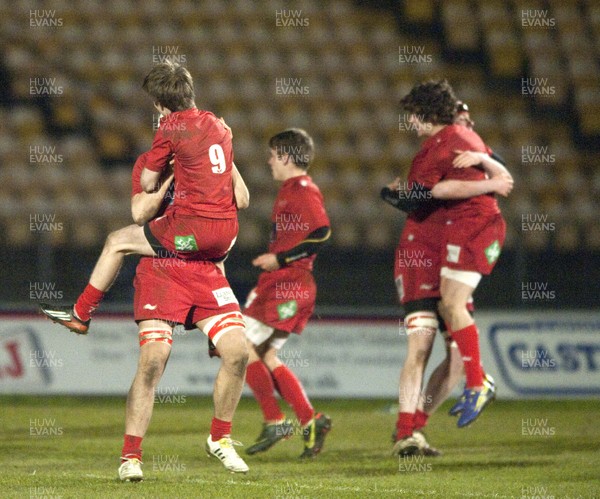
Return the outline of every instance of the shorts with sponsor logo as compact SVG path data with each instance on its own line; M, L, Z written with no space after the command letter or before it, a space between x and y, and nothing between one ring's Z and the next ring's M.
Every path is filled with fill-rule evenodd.
M248 296L243 314L251 317L275 329L299 334L302 332L314 310L316 298L316 285L312 273L308 270L291 266L282 268L272 272L263 272L259 277L257 285Z
M463 218L456 220L446 226L442 254L442 266L455 270L471 271L486 275L490 274L500 256L506 233L506 225L500 213L489 216L480 216Z
M188 260L205 260L218 261L224 259L234 244L238 233L238 224L237 217L219 219L177 214L175 210L169 211L165 215L152 220L144 226L144 232L148 241L156 253L160 255L166 252L175 253L179 258Z
M136 322L153 319L158 319L174 323L184 324L189 330L199 321L216 315L240 310L239 304L226 278L214 263L202 261L188 261L175 258L162 258L142 257L137 267L134 282L134 317Z
M436 298L440 296L440 251L443 235L443 224L432 224L418 223L408 219L395 252L394 276L399 298L401 304L426 298Z

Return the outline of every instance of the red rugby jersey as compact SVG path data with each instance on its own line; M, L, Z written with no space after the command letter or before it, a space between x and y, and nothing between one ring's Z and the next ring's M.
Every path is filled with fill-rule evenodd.
M421 184L429 189L442 180L454 179L459 180L484 180L486 176L484 171L476 167L464 168L456 168L451 164L456 155L455 150L484 152L488 154L489 150L477 133L460 125L449 125L425 141L421 150L425 152L416 165L414 161L409 176L409 182L415 182ZM449 200L444 202L443 209L437 210L432 216L437 217L444 216L448 219L453 219L477 215L490 215L500 213L497 202L493 194L486 194L461 200Z
M282 184L275 200L271 219L272 223L272 228L269 252L276 253L287 251L301 243L312 232L322 227L331 225L325 209L323 197L318 187L307 174L289 179ZM308 270L312 270L316 254L291 262L289 266L304 268Z
M155 172L162 172L172 157L174 158L175 192L172 208L179 214L204 216L210 218L235 218L237 214L234 197L232 180L233 152L231 130L211 112L192 108L182 111L174 112L162 118L150 151L143 154L138 159L143 167Z

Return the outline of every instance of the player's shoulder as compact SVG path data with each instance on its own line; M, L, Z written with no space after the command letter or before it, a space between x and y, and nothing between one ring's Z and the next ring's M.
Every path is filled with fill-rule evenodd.
M486 148L485 144L482 139L475 131L461 125L451 125L452 128L451 133L451 138L452 142L462 144L466 147L468 146L485 150Z
M309 175L304 175L295 178L293 182L290 183L290 189L296 193L320 193L320 190L318 186L312 179Z
M194 108L195 110L196 115L200 118L204 120L214 121L218 121L219 120L215 114L210 111L197 108Z

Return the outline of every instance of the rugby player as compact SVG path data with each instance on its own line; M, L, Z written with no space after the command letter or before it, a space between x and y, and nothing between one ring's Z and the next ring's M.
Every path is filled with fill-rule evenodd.
M235 242L238 232L237 209L234 201L232 176L236 174L233 163L232 133L227 125L210 112L197 109L194 102L195 96L192 77L185 68L170 62L155 65L144 80L143 88L152 98L155 106L162 116L151 149L137 159L142 168L140 184L145 193L158 191L170 161L174 159L175 186L173 202L163 215L144 223L134 224L109 234L99 259L83 292L72 306L41 305L41 311L52 320L79 334L87 334L92 314L117 276L125 256L129 254L138 254L146 256L175 256L179 258L217 262L224 260Z
M314 458L322 449L325 437L333 425L327 415L315 412L301 383L289 367L280 360L277 354L292 333L300 335L314 310L316 297L316 285L312 274L313 264L317 253L331 236L330 224L325 208L322 194L307 172L314 155L313 139L302 129L292 128L276 134L269 139L270 154L269 163L274 180L282 184L275 200L271 218L272 230L268 252L256 257L251 264L263 270L254 289L250 292L243 311L250 351L246 379L263 412L264 424L256 443L247 449L248 454L266 451L281 439L289 437L294 431L292 423L285 418L275 397L275 389L294 411L301 430L304 446L301 458Z
M214 416L211 422L210 434L205 443L207 455L218 458L229 472L247 473L248 467L235 450L231 435L232 419L241 395L248 353L244 332L244 324L238 303L222 270L222 263L216 264L205 261L187 261L175 258L162 258L142 257L137 267L134 282L134 316L139 328L140 354L136 373L127 397L124 441L118 473L122 481L139 481L143 479L142 464L142 441L146 434L153 411L155 391L165 369L171 350L174 324L183 324L189 329L197 326L221 351L221 365L214 384ZM134 221L144 223L163 214L173 197L163 192L146 193L141 189L140 178L144 164L138 160L133 168L131 205ZM246 208L249 203L249 195L242 177L238 175L233 178L237 208ZM169 177L164 184L173 188Z
M437 451L429 446L420 429L426 424L428 415L444 400L460 376L460 371L451 360L451 345L447 343L448 359L434 371L431 382L444 384L435 387L430 383L425 397L419 397L425 367L439 323L436 308L439 297L439 277L442 234L445 228L441 203L433 198L461 198L478 195L484 192L497 192L506 196L512 187L512 181L503 166L493 160L487 166L492 176L490 180L470 181L441 181L432 192L415 182L415 176L420 169L426 167L428 155L437 142L428 139L424 144L412 163L408 184L409 191L398 192L399 178L382 191L382 197L393 205L410 213L396 254L395 273L400 300L406 310L405 329L408 336L408 354L401 373L400 384L400 409L394 437L394 454L407 455L419 452L429 455L438 455ZM462 113L455 113L454 102L444 118L449 125ZM418 255L420 264L413 264L413 255ZM452 379L450 379L450 366L454 366ZM433 129L433 125L429 124L422 129ZM429 412L425 412L424 407L428 403ZM420 136L425 134L418 129Z

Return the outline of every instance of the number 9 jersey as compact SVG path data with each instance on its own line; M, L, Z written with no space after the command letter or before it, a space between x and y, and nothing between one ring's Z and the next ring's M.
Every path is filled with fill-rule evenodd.
M170 160L174 159L175 184L171 203L167 208L164 215L147 223L144 227L146 238L159 256L171 255L186 259L218 261L224 259L234 243L238 233L237 210L234 197L232 176L233 162L232 131L223 121L210 112L193 108L174 112L162 118L151 149L138 158L139 167L156 172L165 172Z
M174 112L162 118L153 142L151 150L141 155L142 167L155 172L160 172L166 169L170 160L174 158L175 189L172 207L178 214L202 216L210 218L236 218L237 212L234 199L232 182L233 152L231 129L211 112L191 108L183 111Z

